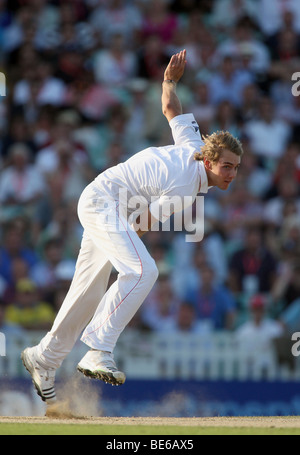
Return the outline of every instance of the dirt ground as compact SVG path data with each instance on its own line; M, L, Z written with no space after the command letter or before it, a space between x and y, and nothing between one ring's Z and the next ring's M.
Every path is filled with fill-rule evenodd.
M67 416L63 417L59 416L49 417L0 417L0 423L51 423L68 424L73 423L87 425L87 424L120 425L145 425L149 426L153 425L200 426L204 427L211 426L235 427L286 428L300 428L300 416L280 417L206 417L200 418L196 417L190 418L146 417L105 417L71 418Z

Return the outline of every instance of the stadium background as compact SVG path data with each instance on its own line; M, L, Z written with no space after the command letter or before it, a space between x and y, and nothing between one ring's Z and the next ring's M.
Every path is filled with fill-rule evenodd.
M112 415L300 415L300 397L297 387L300 376L298 350L292 351L292 334L300 332L300 201L299 197L300 163L299 150L300 96L293 96L293 74L299 70L300 30L300 6L298 0L138 0L10 1L0 0L0 70L5 76L7 86L1 88L0 109L0 332L5 335L0 358L0 415L38 415L44 412L21 365L19 355L22 347L35 342L48 330L68 288L73 273L82 233L76 214L77 200L84 186L100 172L150 145L162 145L172 142L169 127L161 112L160 97L163 72L171 54L183 48L187 50L187 69L177 91L185 112L193 112L204 135L221 128L228 130L243 141L245 154L237 179L226 194L213 188L205 199L205 239L200 243L185 243L184 232L149 232L144 239L159 268L160 276L157 284L122 336L116 354L117 361L123 365L128 376L126 386L118 389L73 379L76 364L85 349L80 341L58 374L59 386L72 383L91 407L84 411Z

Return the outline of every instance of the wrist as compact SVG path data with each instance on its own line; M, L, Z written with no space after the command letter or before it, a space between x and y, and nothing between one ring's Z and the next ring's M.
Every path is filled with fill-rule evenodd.
M167 82L165 83L172 83L176 85L176 81L171 79L165 79L164 78L163 83Z

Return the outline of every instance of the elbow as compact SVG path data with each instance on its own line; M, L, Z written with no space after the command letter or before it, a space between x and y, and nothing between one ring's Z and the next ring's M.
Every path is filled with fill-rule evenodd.
M181 114L182 113L181 109L174 105L170 103L171 104L165 104L162 106L162 110L163 114L169 121L173 118Z

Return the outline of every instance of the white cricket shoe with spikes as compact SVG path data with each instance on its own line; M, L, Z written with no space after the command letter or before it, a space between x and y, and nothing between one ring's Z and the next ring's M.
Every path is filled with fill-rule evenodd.
M25 367L32 377L32 381L36 389L38 394L41 398L44 401L48 404L52 404L56 402L56 396L54 384L55 382L55 370L51 368L50 369L46 369L39 364L37 359L35 355L35 351L34 347L30 348L26 348L21 354L21 358L23 363Z
M89 350L79 363L77 369L86 376L91 378L103 380L105 382L114 385L121 385L125 382L126 378L125 374L117 369L113 356L113 354L105 351L95 350L91 349L93 350Z

